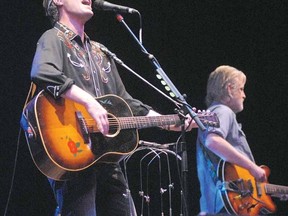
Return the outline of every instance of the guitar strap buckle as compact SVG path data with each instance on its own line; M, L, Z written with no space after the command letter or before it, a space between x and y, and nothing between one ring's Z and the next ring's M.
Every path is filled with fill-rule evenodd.
M32 128L34 128L30 125L27 115L28 117L28 109L24 109L21 116L20 125L21 127L24 131L26 136L30 139L34 137L35 139L35 133L34 133Z

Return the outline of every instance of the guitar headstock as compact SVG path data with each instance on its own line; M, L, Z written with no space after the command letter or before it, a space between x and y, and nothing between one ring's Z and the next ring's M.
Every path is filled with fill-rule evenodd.
M203 111L198 110L197 114L199 117L199 118L203 125L207 126L216 127L220 127L220 123L217 115L215 114L217 113L214 113L208 110L201 110Z

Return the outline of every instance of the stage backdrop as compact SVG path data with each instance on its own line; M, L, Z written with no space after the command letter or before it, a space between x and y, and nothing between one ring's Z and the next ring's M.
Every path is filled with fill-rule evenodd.
M187 103L199 109L205 109L204 98L208 74L218 66L225 64L233 66L245 72L247 76L245 110L238 116L249 141L257 163L268 165L272 171L268 181L275 184L288 185L288 172L286 168L287 148L287 95L288 17L287 13L288 5L287 1L248 0L240 1L184 0L180 1L164 0L148 0L144 1L120 0L112 2L122 5L126 5L137 9L142 14L143 45L149 53L155 56L164 70L181 94L187 94ZM18 140L20 116L30 84L29 75L37 41L43 32L51 27L43 11L41 1L23 0L19 1L1 1L1 47L0 51L1 65L0 81L1 85L1 135L0 139L1 149L1 204L0 209L4 210L9 194L14 168L15 172L13 189L10 199L8 215L52 215L56 205L47 180L36 168L32 160L22 133ZM157 78L154 66L140 48L122 24L117 21L113 12L95 11L95 15L87 25L86 31L91 38L104 44L130 67L160 89L165 91ZM135 97L153 106L155 110L165 114L174 112L175 105L123 68L119 67L119 71L129 92ZM188 157L188 203L190 215L196 215L199 211L199 189L195 161L195 148L196 130L186 134ZM146 129L140 131L140 139L164 144L174 142L180 134L157 129ZM140 187L139 168L140 155L133 155L133 163L129 163L127 167L128 175L136 173L129 182L138 210L142 207L138 192ZM173 207L174 215L179 215L180 200L179 196L178 173L172 172L175 187L173 191ZM122 14L125 21L137 37L139 32L139 16L135 14ZM159 182L158 160L151 165L154 175L150 177L150 194L159 194L158 187L153 187L153 181ZM151 200L151 215L159 215L159 197ZM287 202L276 201L279 216L288 212ZM168 179L167 167L163 161L162 179ZM178 164L171 155L171 166L176 172ZM166 212L168 207L167 192L165 191L164 206ZM15 156L18 151L18 157L15 164Z

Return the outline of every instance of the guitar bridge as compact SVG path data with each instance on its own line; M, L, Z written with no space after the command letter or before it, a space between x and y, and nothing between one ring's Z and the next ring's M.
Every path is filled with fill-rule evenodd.
M246 182L242 179L238 179L234 181L232 181L226 182L228 181L223 182L220 189L222 190L220 191L228 191L238 193L242 198L247 196L251 194L253 190L253 188L251 182L251 181Z
M76 111L75 113L79 128L83 137L84 141L85 144L90 143L90 138L88 129L84 118L81 112L80 111Z

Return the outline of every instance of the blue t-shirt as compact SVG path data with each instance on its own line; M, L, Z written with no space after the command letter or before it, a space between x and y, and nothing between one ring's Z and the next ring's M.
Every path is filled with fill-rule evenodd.
M212 176L216 175L218 163L222 159L216 155L205 147L206 140L207 134L214 133L220 136L229 142L233 146L253 161L254 161L253 155L247 142L246 137L243 131L242 132L241 124L238 123L236 119L236 115L228 106L221 104L217 103L213 103L208 109L214 113L218 116L220 124L219 128L208 127L205 131L198 130L196 153L198 178L199 179L201 196L200 199L200 206L201 212L212 213L217 213L224 207L223 203L221 199L221 193L219 189L216 185L215 180ZM205 149L205 153L204 154L203 149Z

